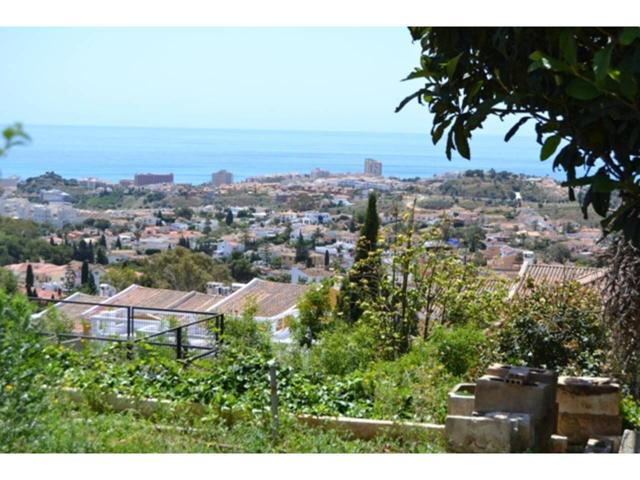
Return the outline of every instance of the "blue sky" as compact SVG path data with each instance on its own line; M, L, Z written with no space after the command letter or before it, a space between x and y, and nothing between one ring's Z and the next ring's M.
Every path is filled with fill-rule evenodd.
M4 56L3 74L0 78L0 121L5 124L16 120L28 124L130 126L404 132L427 132L431 121L425 108L413 104L398 114L393 113L397 103L420 85L419 81L405 82L400 81L419 61L419 45L412 43L405 28L226 28L0 28L0 43ZM509 127L493 122L485 131L489 133L503 133Z

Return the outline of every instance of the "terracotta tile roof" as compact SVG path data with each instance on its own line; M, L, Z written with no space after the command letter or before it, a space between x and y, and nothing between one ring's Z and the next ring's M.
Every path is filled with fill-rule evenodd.
M603 268L584 267L573 265L545 264L530 264L524 263L519 276L519 280L514 289L512 295L517 294L527 282L531 281L535 284L548 283L563 283L571 281L576 281L583 285L590 285L596 288L600 288L600 282L603 278L607 270Z
M76 333L83 333L82 320L89 318L83 314L93 307L89 305L70 304L60 303L56 303L55 307L61 315L73 321L73 331ZM92 302L99 303L105 300L103 297L95 296L78 292L65 299L80 302Z
M193 292L193 295L181 303L180 303L179 307L173 307L181 310L202 311L207 311L211 307L220 301L225 297L221 295L214 295L206 294L198 292Z
M115 304L133 306L144 308L144 307L155 308L171 308L185 300L191 292L185 292L166 289L160 289L144 287L133 283L131 286L106 300L103 305Z
M255 300L257 308L256 316L269 318L277 316L294 307L308 288L306 285L298 285L267 281L255 278L244 287L230 295L209 309L217 313L236 315L243 312L251 299Z

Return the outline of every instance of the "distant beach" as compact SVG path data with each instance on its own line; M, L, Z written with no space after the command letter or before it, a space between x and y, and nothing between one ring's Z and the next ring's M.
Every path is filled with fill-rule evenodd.
M212 172L222 169L232 172L236 181L257 175L294 172L307 174L315 167L337 173L362 172L365 157L383 161L383 175L402 178L429 177L441 173L471 169L494 169L539 176L549 175L559 179L563 178L562 172L552 172L550 162L539 162L539 147L531 136L516 136L507 144L502 137L490 135L474 136L471 143L472 161L457 157L450 162L445 158L444 141L434 147L426 128L423 134L235 130L50 126L26 126L33 140L31 144L13 149L8 156L0 159L0 169L3 178L15 175L25 178L39 175L51 170L67 178L96 177L112 181L133 177L135 173L174 173L175 182L197 184L210 181Z

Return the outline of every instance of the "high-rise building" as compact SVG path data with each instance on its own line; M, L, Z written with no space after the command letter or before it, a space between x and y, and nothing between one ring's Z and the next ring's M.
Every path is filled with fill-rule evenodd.
M171 184L174 182L174 178L173 173L165 174L160 174L146 173L144 174L135 174L133 182L135 186L143 186L157 184L167 183Z
M364 175L381 176L382 174L382 162L376 161L377 160L366 158L364 164Z
M233 174L225 170L221 170L212 174L212 183L218 187L222 185L233 184Z

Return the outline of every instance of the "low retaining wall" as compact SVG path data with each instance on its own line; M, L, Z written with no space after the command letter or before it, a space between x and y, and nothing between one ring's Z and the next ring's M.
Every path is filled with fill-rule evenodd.
M405 422L395 422L384 420L365 419L345 417L332 417L305 415L297 415L298 421L308 426L326 428L335 430L350 434L355 438L367 440L371 439L378 435L383 434L390 436L400 436L411 433L429 432L444 435L444 425L423 423Z

